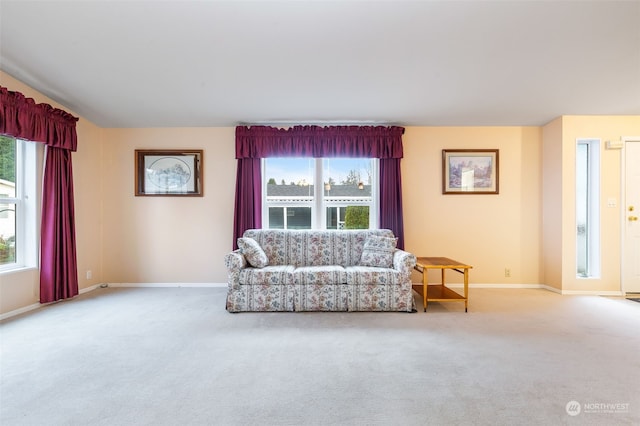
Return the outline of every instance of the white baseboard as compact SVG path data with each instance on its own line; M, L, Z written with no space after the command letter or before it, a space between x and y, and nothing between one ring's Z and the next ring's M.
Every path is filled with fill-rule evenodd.
M180 287L191 288L215 288L228 287L228 283L108 283L107 286L115 288L124 287L154 288L176 288Z
M562 290L543 284L509 284L487 283L471 283L468 288L482 288L505 289L543 289L564 295L587 295L610 296L625 296L621 291L588 291ZM108 283L107 285L114 288L121 287L158 288L184 287L187 288L223 288L229 285L226 283ZM456 288L463 288L463 283L447 283L447 287ZM413 285L419 285L422 283L413 283Z
M468 288L484 288L507 289L533 289L546 288L546 286L539 284L508 284L486 283L470 283ZM452 288L463 288L465 284L461 283L446 283L446 286ZM413 285L420 285L423 283L413 283ZM429 283L435 285L440 285L440 283Z
M104 285L102 284L97 284L92 286L84 288L79 290L79 294L82 294L95 290L100 287Z
M470 288L494 288L498 289L502 288L515 289L537 289L544 287L540 284L504 284L480 283L478 284L469 284ZM460 287L463 287L463 284L461 282Z
M624 296L623 292L619 291L577 290L562 290L543 284L503 284L481 283L469 284L469 288L483 288L506 289L544 289L562 295L581 295L604 296ZM446 283L447 287L454 288L464 288L464 283ZM413 283L413 285L419 285L422 283ZM431 283L434 284L441 284L439 283Z
M549 291L559 294L562 294L562 292L561 290L551 286L545 285L541 285L541 287L539 287Z
M624 297L624 293L621 291L591 291L571 290L563 290L561 294L564 295L582 295L603 296L607 296L612 297L619 296Z
M49 305L58 302L51 302L49 303L36 303L4 313L5 314L0 314L0 321L34 310L41 308L41 307ZM92 286L80 289L79 290L79 294L83 294L94 290L102 286L104 284L97 284Z
M35 303L12 311L7 312L3 314L0 314L0 321L19 315L30 311L35 310L42 306L44 306L39 303Z
M563 295L581 295L604 296L624 296L624 293L621 291L604 291L592 290L588 291L584 290L562 290L546 285L541 285L541 288Z

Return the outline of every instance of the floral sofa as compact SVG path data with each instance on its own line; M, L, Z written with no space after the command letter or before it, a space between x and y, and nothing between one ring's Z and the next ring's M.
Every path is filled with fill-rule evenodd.
M226 309L230 312L259 311L414 311L414 301L410 276L417 259L413 254L396 248L396 239L391 230L262 230L252 229L244 232L243 237L238 239L238 249L225 255L225 263L228 273L228 291Z

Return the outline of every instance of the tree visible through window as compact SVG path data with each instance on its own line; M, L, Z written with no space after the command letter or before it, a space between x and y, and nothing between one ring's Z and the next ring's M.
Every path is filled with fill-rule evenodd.
M4 136L0 136L0 265L10 264L16 262L16 212L19 201L18 198L16 176L16 148L17 144L16 139Z

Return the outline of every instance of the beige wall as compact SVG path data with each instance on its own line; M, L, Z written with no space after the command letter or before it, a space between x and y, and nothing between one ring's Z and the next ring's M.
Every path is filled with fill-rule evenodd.
M540 257L541 221L541 129L537 127L409 127L404 134L404 157L402 167L405 238L405 248L419 256L445 256L472 265L471 277L472 283L495 284L542 284L542 273ZM442 195L442 149L499 149L500 172L500 186L498 195ZM461 281L461 276L452 272L451 281ZM434 274L430 281L440 282L439 275ZM511 277L505 277L505 267L511 270ZM420 276L413 276L414 282L421 280Z
M103 166L105 171L104 210L104 281L114 283L226 283L226 272L223 262L224 255L231 250L236 169L234 128L158 128L154 129L104 129L104 147ZM154 197L134 196L134 149L170 149L174 148L203 149L203 197Z
M542 212L542 235L541 252L544 282L548 286L558 290L562 290L562 255L563 251L562 231L563 193L562 189L563 179L563 154L562 131L562 118L559 118L543 127L542 180L543 207Z
M107 282L143 283L185 282L226 282L222 259L231 246L235 186L234 128L202 129L105 129L104 167L110 177L105 192L104 224L106 230L104 262ZM541 284L541 271L539 258L540 236L540 128L509 128L408 128L404 136L405 158L402 163L405 212L406 248L418 254L450 256L474 264L473 281L479 283ZM204 198L138 197L133 196L133 153L136 148L170 148L177 146L205 149L205 194ZM501 150L501 190L499 195L441 195L441 149L454 146L465 148L495 147ZM511 268L511 278L504 278L504 268ZM179 217L186 214L189 220L184 224Z

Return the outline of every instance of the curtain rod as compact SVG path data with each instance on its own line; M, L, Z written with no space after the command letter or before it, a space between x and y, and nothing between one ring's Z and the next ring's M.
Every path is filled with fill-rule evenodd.
M275 127L282 126L403 126L403 124L398 123L374 121L328 121L310 120L308 121L286 121L242 122L238 122L236 126L271 126Z

